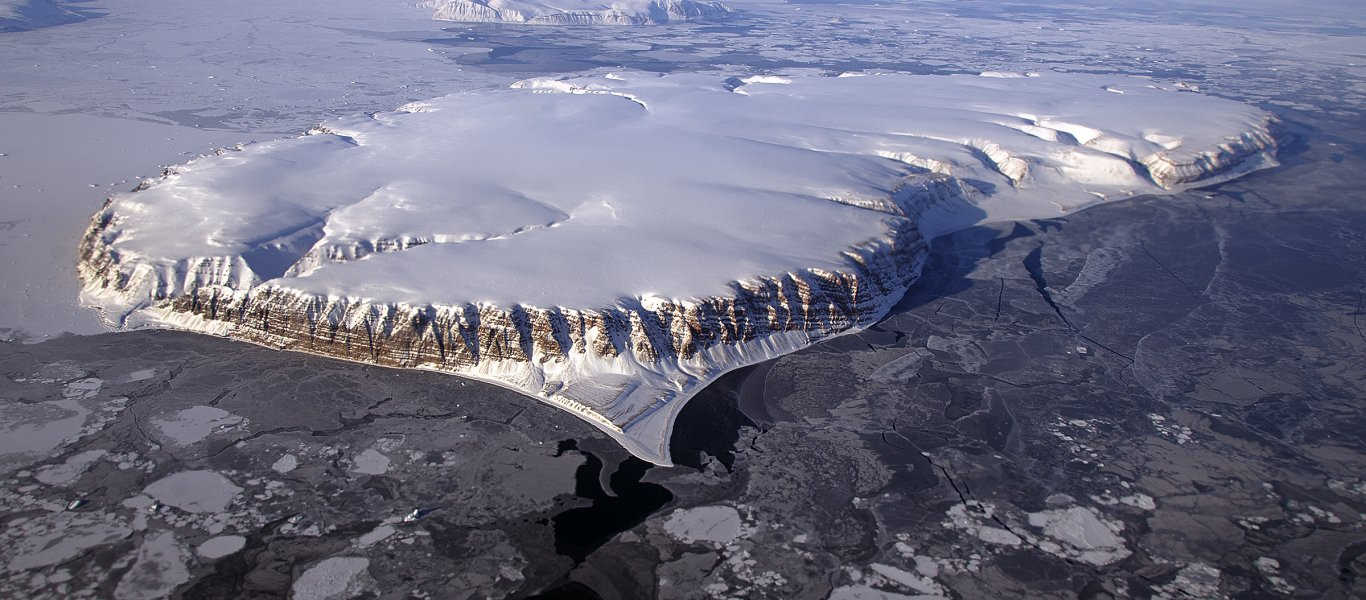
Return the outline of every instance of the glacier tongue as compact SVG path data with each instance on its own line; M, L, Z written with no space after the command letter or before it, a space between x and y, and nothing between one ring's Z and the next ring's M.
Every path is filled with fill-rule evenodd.
M724 372L871 325L884 315L919 274L933 236L984 221L1051 217L1105 200L1209 184L1275 164L1271 116L1236 102L1165 89L1150 80L1055 74L1019 78L880 74L846 77L724 77L626 72L521 82L510 89L450 96L383 113L329 122L300 137L255 144L183 164L132 192L113 197L93 220L79 251L84 300L118 327L162 326L222 335L269 346L382 365L456 373L501 384L576 414L646 460L666 465L673 420L689 397Z

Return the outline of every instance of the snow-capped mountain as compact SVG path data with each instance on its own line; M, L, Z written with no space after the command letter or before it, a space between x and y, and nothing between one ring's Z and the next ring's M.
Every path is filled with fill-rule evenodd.
M433 19L472 22L504 22L538 24L589 25L652 25L683 21L720 19L730 16L731 10L723 3L692 0L621 0L609 2L598 0L551 0L547 1L525 0L432 0L423 4L434 10Z

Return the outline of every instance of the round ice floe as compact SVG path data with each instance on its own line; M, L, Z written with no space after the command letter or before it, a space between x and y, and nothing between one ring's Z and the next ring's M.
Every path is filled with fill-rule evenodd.
M215 559L230 555L239 551L245 546L246 538L236 535L224 535L211 538L200 544L196 549L198 554L202 557L208 559Z
M1274 163L1268 114L1234 102L1162 89L1147 80L1056 74L1017 78L968 76L732 77L621 73L522 82L509 89L455 95L384 113L329 122L308 136L266 142L190 162L139 191L118 196L97 216L81 248L86 300L118 324L154 323L366 362L460 373L510 386L579 415L646 459L666 464L672 420L689 396L720 374L876 322L918 274L931 236L986 220L1051 217L1107 199L1211 183Z
M354 457L351 472L364 474L377 475L386 473L390 465L390 459L382 453L374 449L367 449Z
M271 466L272 469L277 472L283 474L292 471L298 467L298 458L292 454L285 454L275 461Z

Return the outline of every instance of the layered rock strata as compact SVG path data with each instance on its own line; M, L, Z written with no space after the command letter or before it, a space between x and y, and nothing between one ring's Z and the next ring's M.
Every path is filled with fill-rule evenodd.
M533 80L502 92L452 97L320 127L303 138L258 144L193 161L110 201L94 218L79 250L84 299L117 327L162 326L222 335L267 346L392 367L436 370L496 382L572 412L647 460L666 465L673 418L691 395L724 372L874 324L918 276L933 235L993 218L1047 217L1108 198L1178 190L1274 165L1273 119L1237 103L1162 90L1141 79L1103 87L1085 76L1022 83L925 76L723 80L701 76L658 77L631 73L566 80ZM1169 104L1132 114L1159 99ZM959 106L975 93L985 101Z

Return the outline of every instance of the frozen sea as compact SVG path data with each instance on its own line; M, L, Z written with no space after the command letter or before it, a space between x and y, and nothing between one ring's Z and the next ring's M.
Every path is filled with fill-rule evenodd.
M1132 2L1120 7L1088 2L737 3L735 20L641 28L466 25L428 20L428 11L395 1L161 3L84 1L46 27L0 32L0 441L0 595L42 598L275 597L897 598L902 597L1357 597L1366 594L1366 304L1366 48L1363 9L1351 2ZM878 327L730 374L691 402L679 419L672 468L649 468L573 417L492 386L441 375L358 366L170 331L104 333L94 313L76 305L75 245L106 196L214 148L292 135L328 118L391 109L411 101L603 67L665 72L728 70L810 73L873 69L923 73L1050 70L1147 76L1263 107L1284 120L1290 139L1278 168L1212 188L1097 207L1062 219L993 224L939 238L924 276Z

